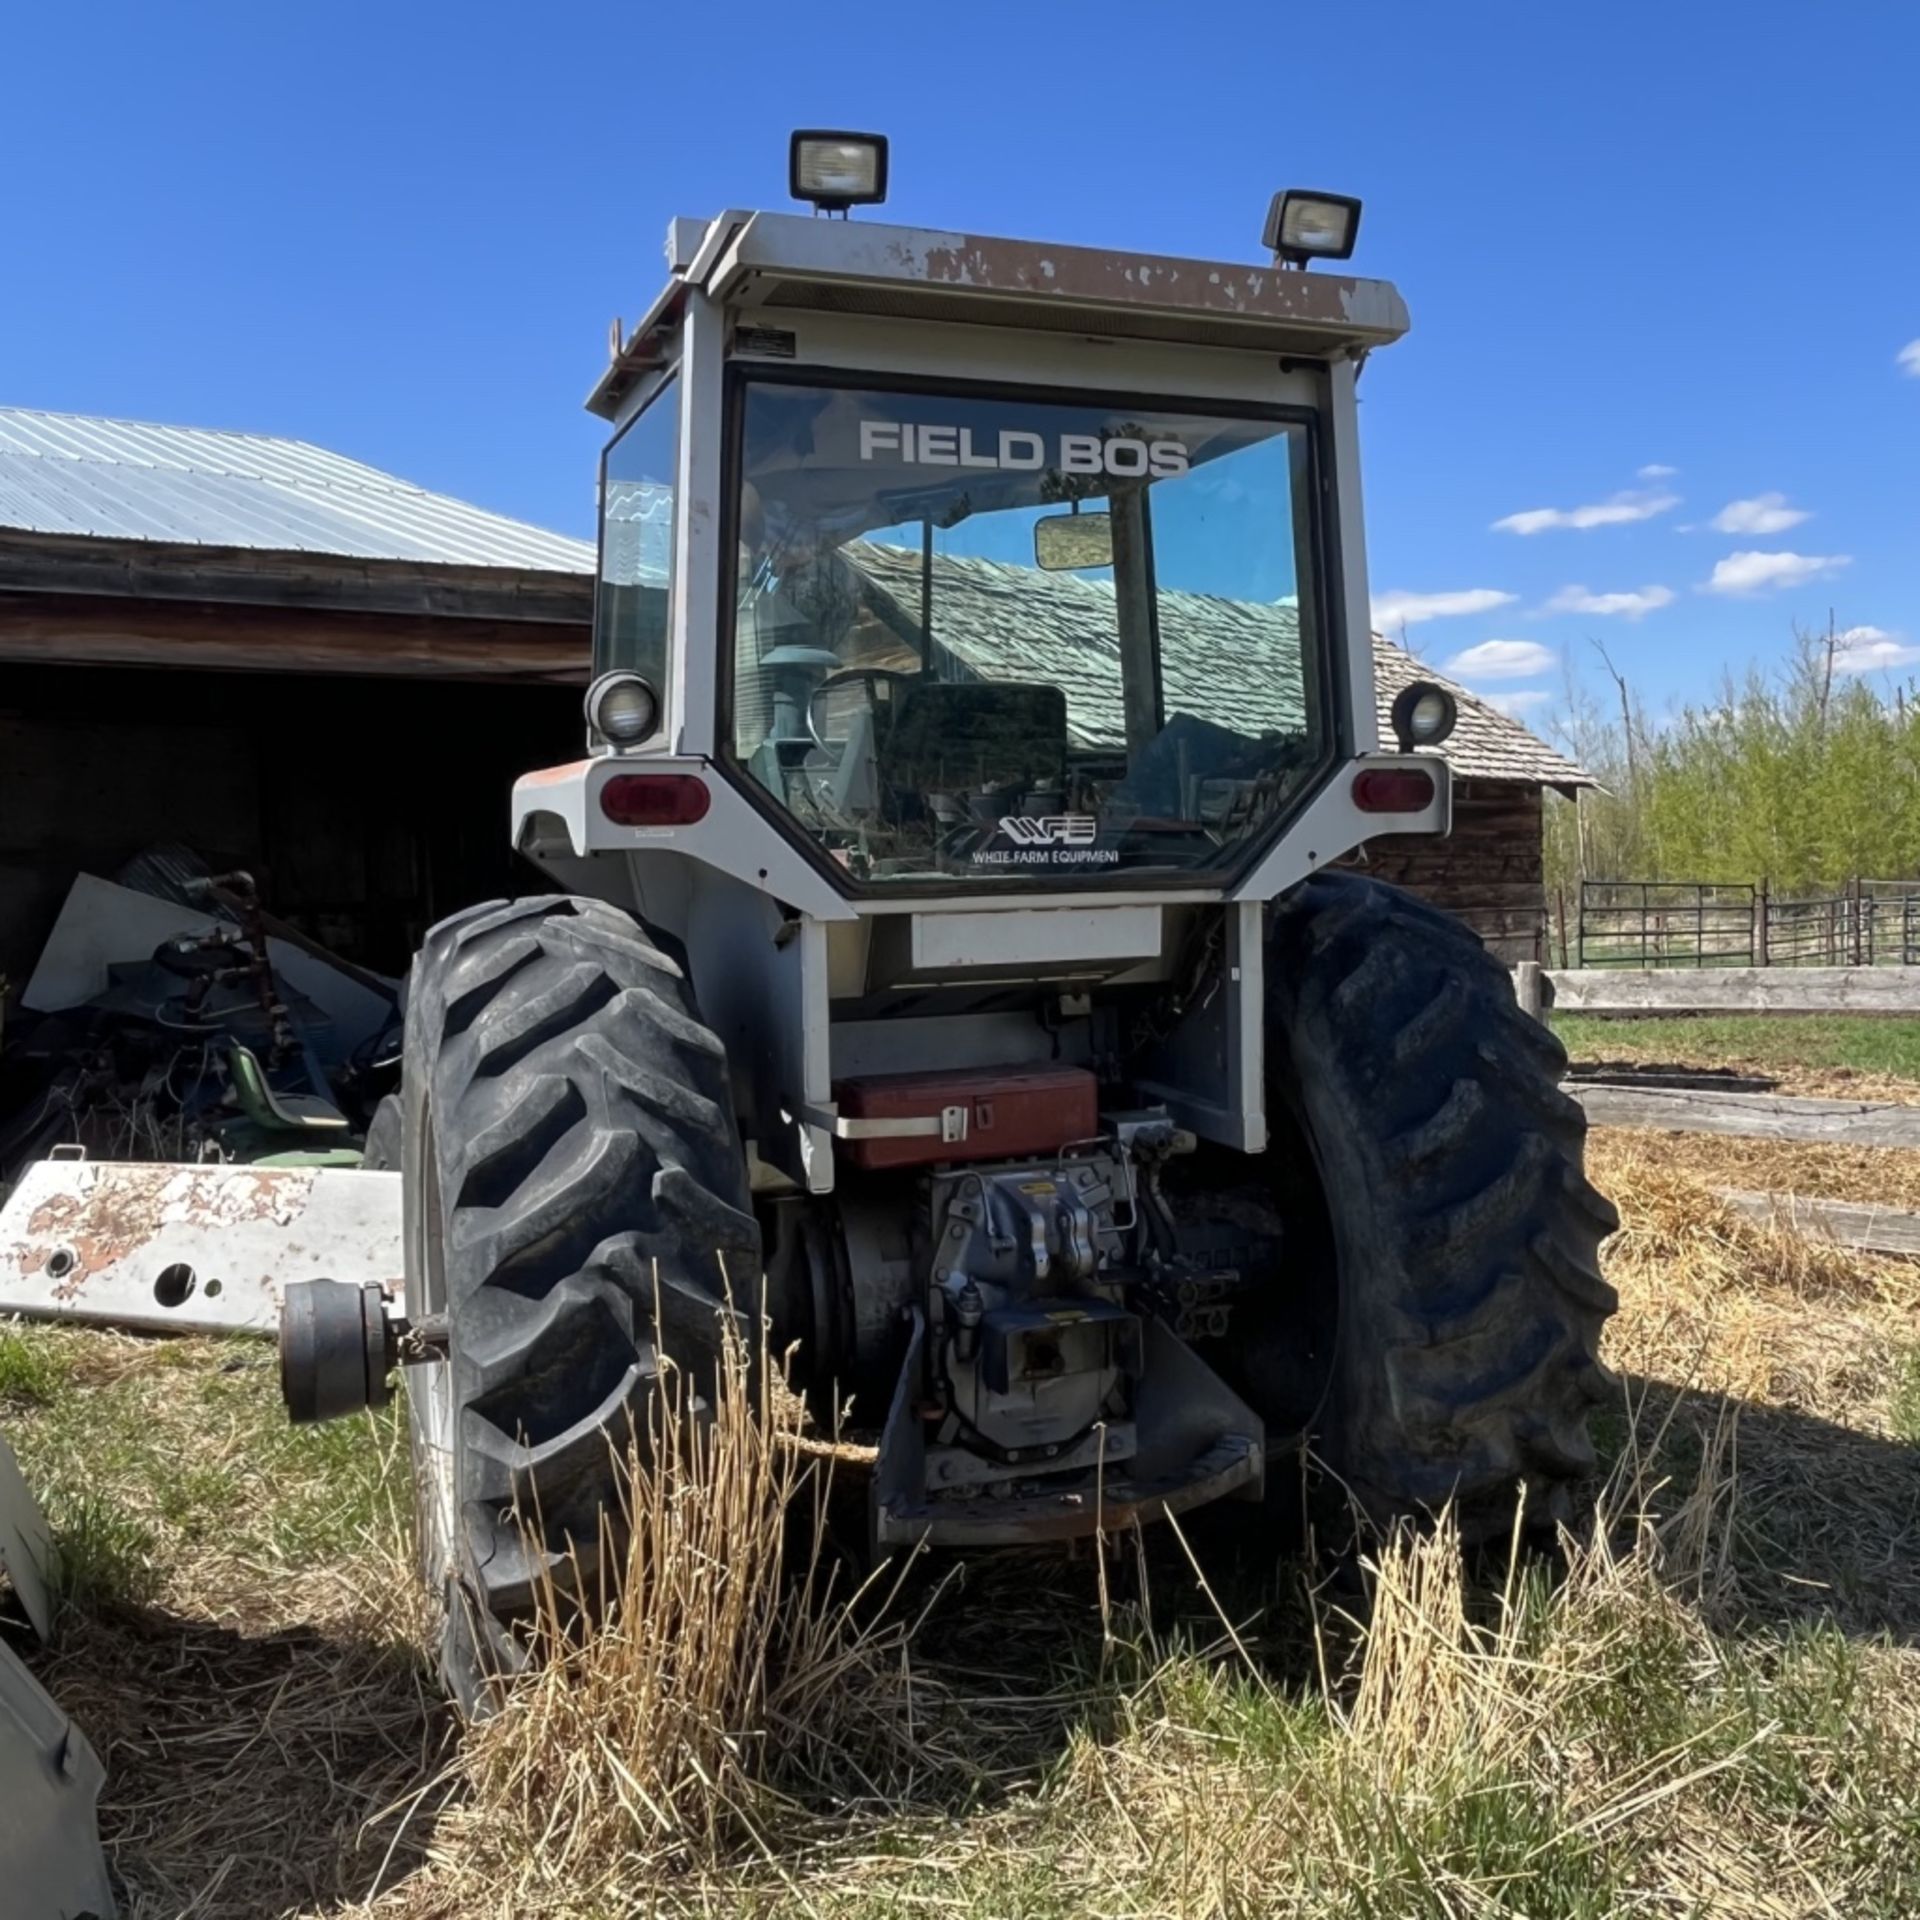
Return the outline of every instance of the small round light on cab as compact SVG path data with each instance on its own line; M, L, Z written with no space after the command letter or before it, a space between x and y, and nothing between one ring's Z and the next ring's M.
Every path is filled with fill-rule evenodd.
M588 725L617 751L638 744L655 732L659 718L659 701L653 686L642 676L631 671L618 670L601 675L589 686L584 704Z
M1393 701L1390 711L1391 726L1402 751L1411 751L1420 747L1437 747L1451 735L1457 721L1457 704L1452 694L1434 683L1415 681L1402 688Z

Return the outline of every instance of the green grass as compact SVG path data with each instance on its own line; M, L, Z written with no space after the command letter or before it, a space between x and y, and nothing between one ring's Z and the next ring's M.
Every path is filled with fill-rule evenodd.
M55 1547L50 1583L63 1607L96 1614L114 1606L137 1606L150 1602L159 1590L158 1542L152 1530L109 1488L53 1495L45 1508Z
M1764 1068L1841 1069L1920 1081L1920 1019L1860 1017L1679 1016L1621 1019L1555 1013L1551 1023L1575 1061L1632 1058L1718 1066L1738 1062Z
M151 1599L161 1590L166 1567L211 1554L287 1573L325 1566L354 1552L373 1532L396 1525L390 1488L395 1450L404 1446L396 1404L381 1413L314 1427L290 1427L280 1400L273 1348L254 1339L122 1342L55 1325L23 1325L0 1332L0 1406L25 1475L46 1508L65 1560L69 1603Z
M36 1333L9 1327L0 1327L0 1412L12 1412L46 1405L55 1400L71 1378L71 1354Z
M764 1908L736 1885L666 1909L730 1915L804 1909L832 1920L902 1920L932 1912L962 1920L1065 1920L1089 1912L1211 1920L1220 1915L1344 1916L1344 1920L1460 1920L1460 1915L1599 1920L1621 1913L1824 1912L1823 1890L1844 1885L1849 1919L1909 1920L1920 1907L1920 1761L1894 1652L1818 1625L1777 1637L1706 1636L1688 1613L1628 1587L1618 1607L1582 1621L1583 1645L1569 1649L1542 1590L1539 1629L1515 1674L1512 1712L1567 1659L1585 1666L1521 1752L1479 1753L1471 1719L1450 1725L1439 1694L1428 1743L1388 1760L1378 1742L1343 1728L1337 1707L1310 1684L1276 1684L1231 1659L1163 1648L1125 1690L1109 1724L1070 1735L1063 1758L1036 1790L958 1820L911 1815L853 1831L807 1860L791 1907ZM1782 1904L1760 1909L1715 1895L1760 1883ZM1698 1851L1666 1854L1677 1835L1698 1836ZM1486 1732L1505 1735L1498 1709Z
M1890 1409L1890 1425L1896 1438L1915 1446L1920 1446L1920 1345L1908 1349L1901 1358L1896 1373Z

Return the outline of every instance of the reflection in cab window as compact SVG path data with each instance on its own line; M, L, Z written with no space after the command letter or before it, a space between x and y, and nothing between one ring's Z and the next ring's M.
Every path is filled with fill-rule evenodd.
M1307 430L1298 420L1240 419L1177 410L762 383L744 390L732 676L732 744L738 763L854 876L871 882L1176 875L1233 866L1296 798L1328 756L1309 566L1312 536Z
M603 461L600 560L594 636L595 673L618 667L641 672L661 694L665 689L672 562L672 506L677 447L677 395L670 381L608 449Z

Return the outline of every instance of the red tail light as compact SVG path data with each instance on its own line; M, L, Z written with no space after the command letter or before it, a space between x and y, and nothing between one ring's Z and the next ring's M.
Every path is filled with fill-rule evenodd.
M677 774L633 774L613 776L600 788L599 803L604 816L615 824L632 827L657 827L690 825L704 818L710 807L710 793L704 782L692 776Z
M1351 790L1353 802L1359 810L1372 813L1410 813L1424 811L1435 799L1435 786L1432 776L1424 770L1401 768L1373 768L1363 770L1354 777Z

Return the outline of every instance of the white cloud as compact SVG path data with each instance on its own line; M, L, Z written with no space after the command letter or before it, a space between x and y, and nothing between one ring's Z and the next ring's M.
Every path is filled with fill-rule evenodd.
M1674 466L1657 463L1651 463L1637 469L1637 477L1646 481L1656 481L1674 477L1679 470Z
M1547 704L1552 696L1548 691L1535 689L1518 689L1478 695L1482 703L1510 717L1518 718Z
M1594 592L1583 585L1573 584L1560 589L1547 604L1547 611L1557 613L1577 613L1602 616L1619 616L1635 620L1671 604L1676 597L1673 590L1662 585L1651 585L1636 591Z
M1732 501L1712 519L1711 526L1717 531L1728 534L1766 535L1784 531L1812 517L1808 511L1789 507L1783 493L1769 492L1752 498Z
M1517 596L1509 592L1490 589L1469 589L1434 593L1418 593L1395 590L1376 597L1372 603L1373 622L1383 632L1390 633L1434 619L1483 613L1513 603Z
M1461 650L1446 662L1444 672L1465 678L1502 679L1530 678L1551 670L1557 662L1553 650L1539 643L1525 640L1491 639Z
M1851 556L1808 556L1790 552L1737 551L1718 562L1703 591L1734 596L1751 595L1765 590L1792 587L1827 575L1850 564Z
M1679 505L1679 497L1663 489L1618 492L1605 502L1583 505L1569 509L1539 508L1516 512L1492 523L1492 530L1506 531L1525 536L1558 529L1588 530L1597 527L1635 523L1650 519Z
M1896 357L1896 362L1905 373L1914 377L1920 377L1920 339L1915 339L1900 350Z
M1837 635L1833 663L1836 673L1861 673L1911 665L1920 661L1920 646L1906 643L1897 635L1870 625L1848 628Z

